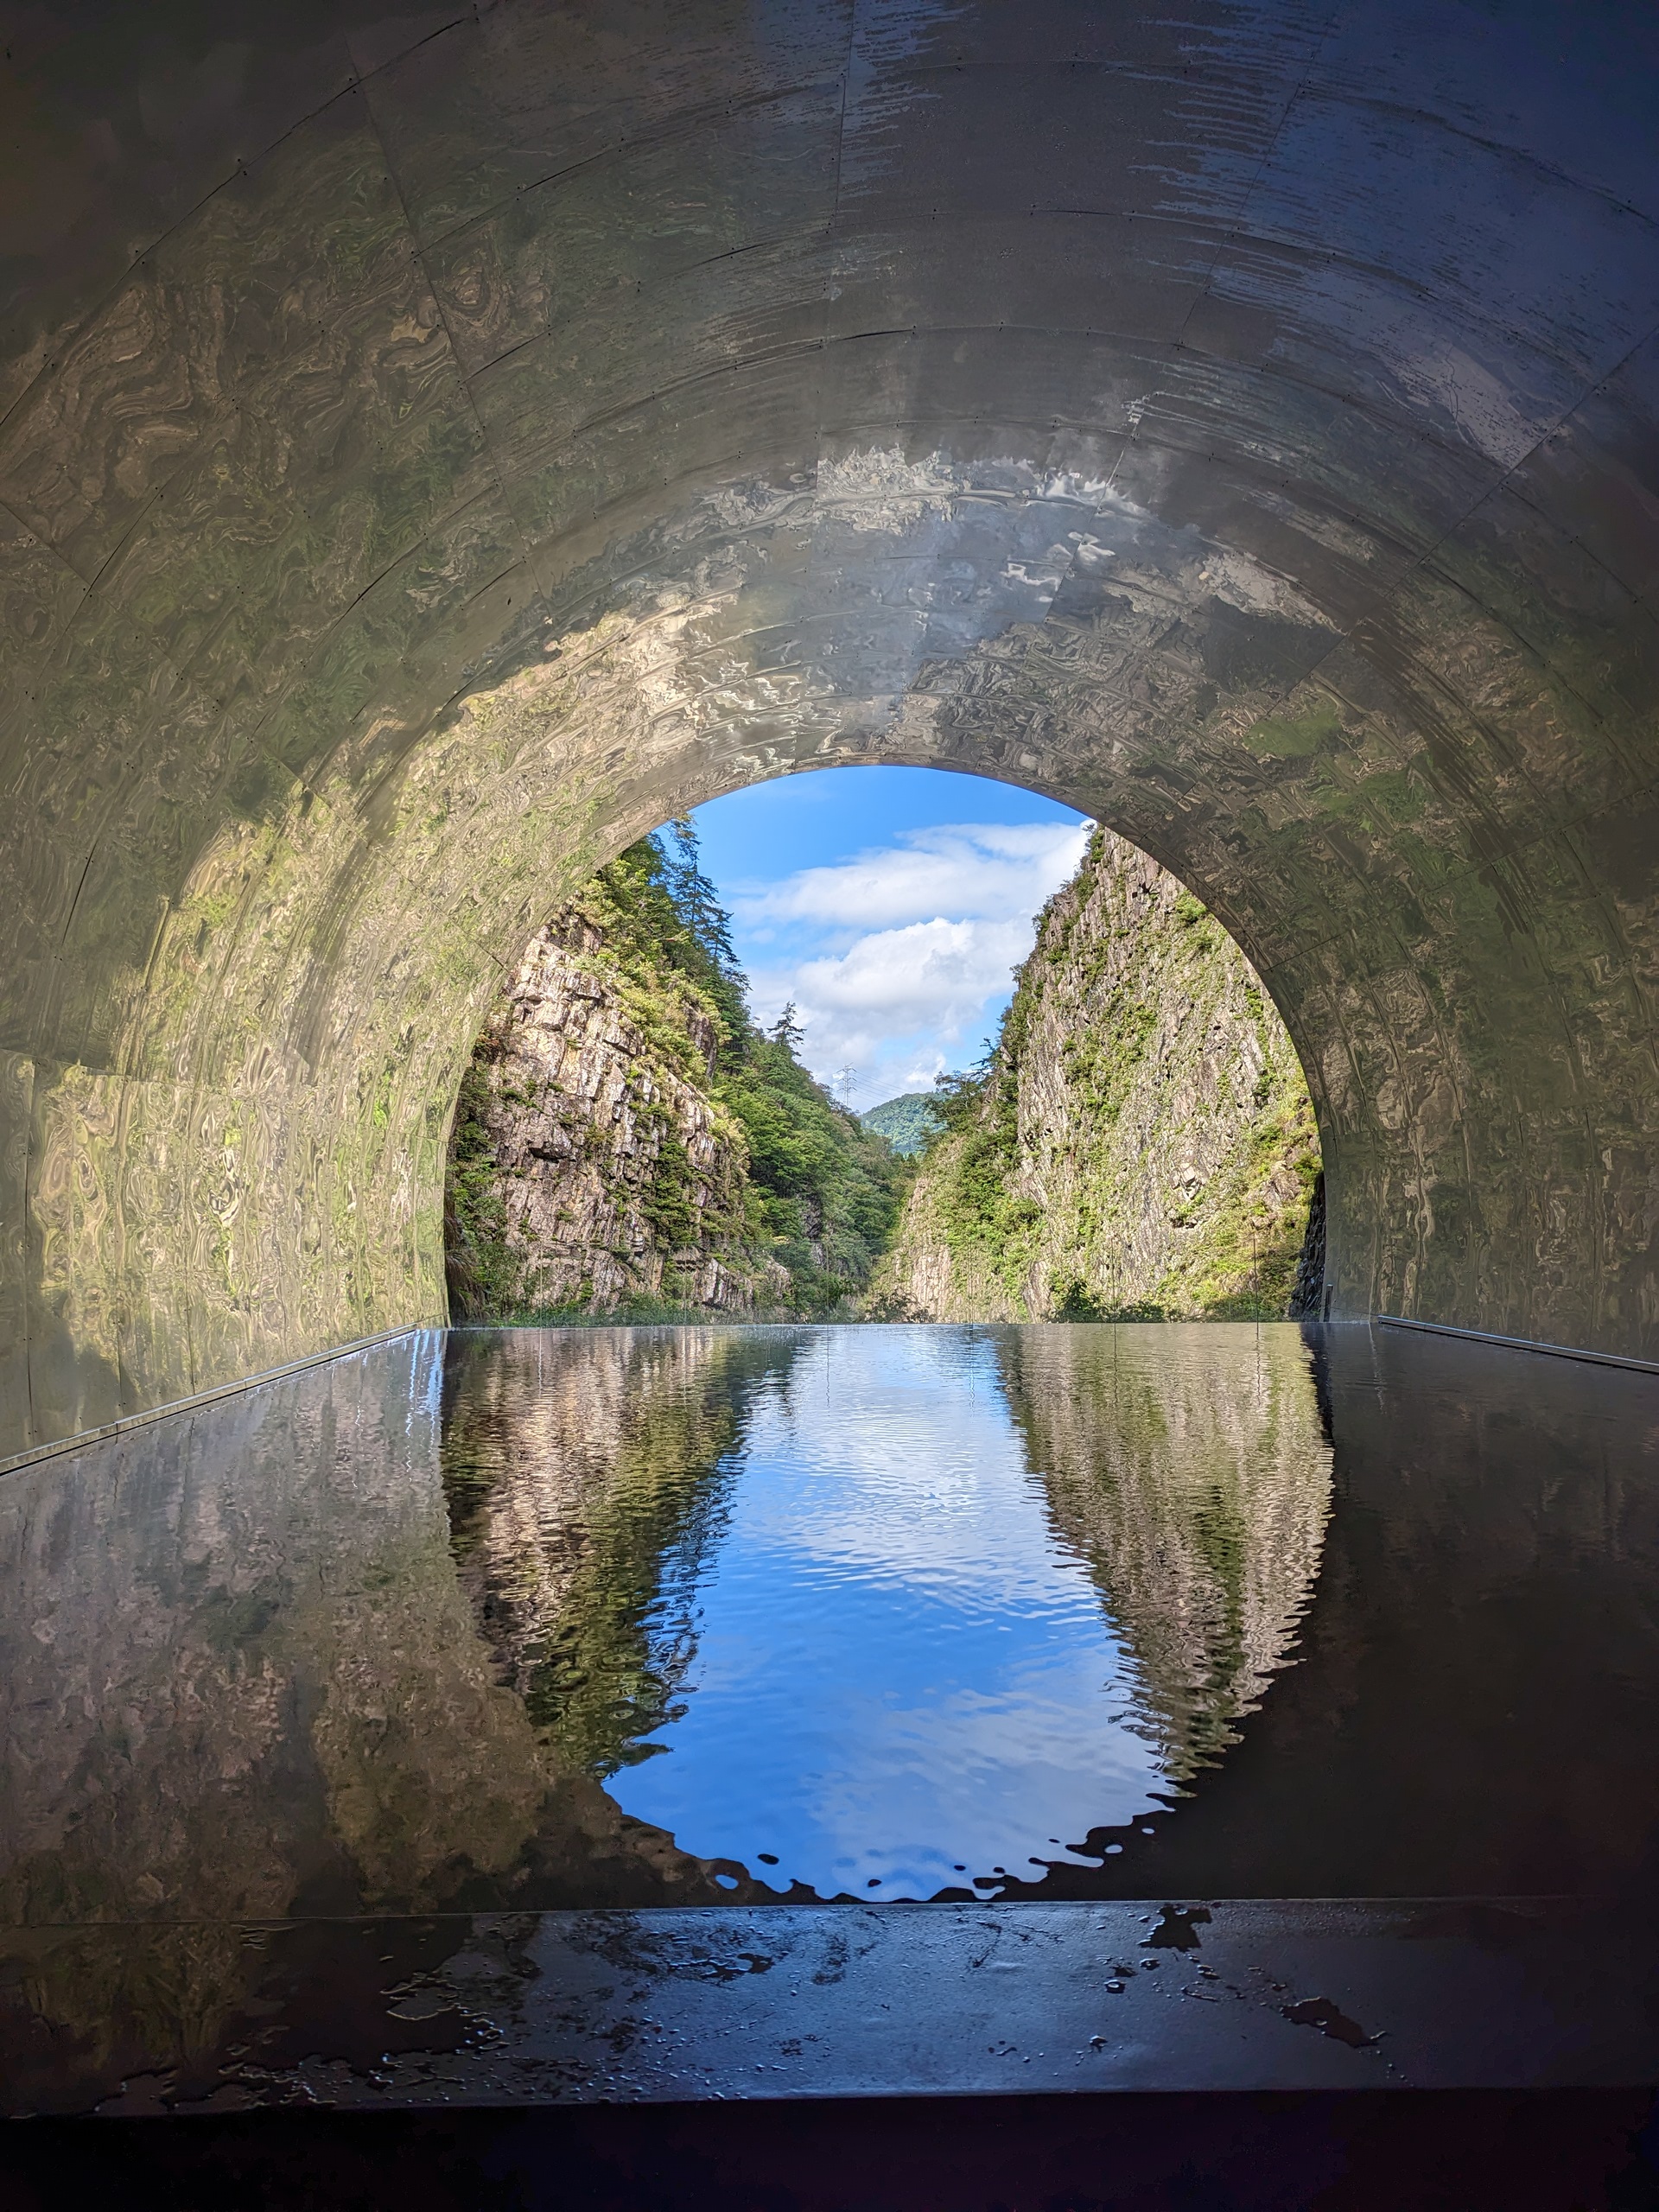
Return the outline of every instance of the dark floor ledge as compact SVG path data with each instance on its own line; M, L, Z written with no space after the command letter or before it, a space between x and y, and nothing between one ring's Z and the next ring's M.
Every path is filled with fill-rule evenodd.
M1610 2088L1659 2081L1659 1923L1652 1911L1586 1899L1187 1900L1161 1904L702 1908L263 1923L159 1923L11 1929L0 1948L0 2074L11 2113L209 2113L259 2107L418 2110L448 2107L1091 2092Z

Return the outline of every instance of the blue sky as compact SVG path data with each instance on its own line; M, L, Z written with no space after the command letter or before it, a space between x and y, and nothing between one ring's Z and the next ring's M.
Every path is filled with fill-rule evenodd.
M1075 869L1087 835L1085 817L1033 793L983 779L914 767L861 767L814 771L744 789L696 810L704 868L733 914L737 954L750 977L755 1016L766 1024L792 998L806 1035L802 1054L811 1071L861 1110L903 1091L926 1089L941 1069L965 1067L977 1058L1011 992L1010 972L1031 949L1035 912Z

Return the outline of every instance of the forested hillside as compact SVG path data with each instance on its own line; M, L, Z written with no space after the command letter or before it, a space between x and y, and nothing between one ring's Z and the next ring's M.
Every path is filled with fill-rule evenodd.
M689 824L637 843L598 873L532 941L483 1032L462 1086L450 1152L446 1225L452 1306L458 1318L639 1317L702 1308L737 1315L850 1313L895 1222L904 1170L884 1139L866 1131L803 1068L791 1008L768 1033L752 1021L725 915L701 869Z
M896 1316L949 1319L1226 1317L1285 1313L1290 1299L1319 1165L1313 1114L1295 1050L1247 960L1198 899L1137 849L1100 830L1073 880L1048 904L993 1052L975 1073L944 1080L937 1097L946 1128L930 1142L893 1245L877 1274L875 1308Z
M886 1138L896 1153L907 1158L923 1151L929 1138L944 1127L938 1103L929 1092L901 1094L860 1114L861 1126Z
M534 938L484 1030L463 1084L451 1148L447 1223L452 1305L457 1318L661 1317L680 1313L957 1319L1230 1317L1286 1311L1319 1166L1312 1107L1291 1042L1243 955L1197 899L1137 849L1101 830L1073 880L1048 904L994 1050L978 1070L852 1116L802 1066L791 1009L767 1032L753 1022L725 917L685 824L637 843L598 873Z

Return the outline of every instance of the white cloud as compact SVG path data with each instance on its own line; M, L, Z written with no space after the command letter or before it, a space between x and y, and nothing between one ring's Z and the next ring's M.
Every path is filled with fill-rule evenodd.
M947 825L903 833L896 846L864 852L834 865L808 868L773 884L734 887L733 910L744 923L805 921L861 928L949 918L1010 918L1031 915L1074 872L1086 843L1088 827L1055 823L1027 825Z
M823 1080L852 1068L861 1105L907 1090L925 1089L943 1068L974 1057L1033 940L1035 915L1080 861L1090 825L953 825L904 833L898 842L833 865L808 868L772 885L746 885L733 893L734 909L753 942L785 940L796 958L749 966L756 1014L768 1022L791 999L806 1036L802 1056Z
M973 1039L987 1002L1007 992L1012 971L1029 951L1034 931L1027 915L1014 920L935 919L861 936L843 955L811 958L765 977L765 997L777 1005L792 996L806 1035L805 1052L814 1067L862 1066L880 1057L882 1046L926 1033L934 1046L933 1058Z

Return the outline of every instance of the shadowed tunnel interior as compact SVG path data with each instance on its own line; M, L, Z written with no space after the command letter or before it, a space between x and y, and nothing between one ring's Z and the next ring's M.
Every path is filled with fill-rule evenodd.
M1652 132L1659 23L1645 6L1207 0L1179 10L803 0L499 5L397 15L366 0L130 7L65 0L9 30L0 542L5 609L0 1087L0 1455L442 1311L442 1160L459 1072L506 964L576 880L664 817L754 779L838 762L930 763L1020 781L1102 818L1192 884L1233 931L1282 1010L1316 1096L1330 1192L1328 1285L1335 1319L1380 1311L1640 1357L1659 1351L1659 176Z

